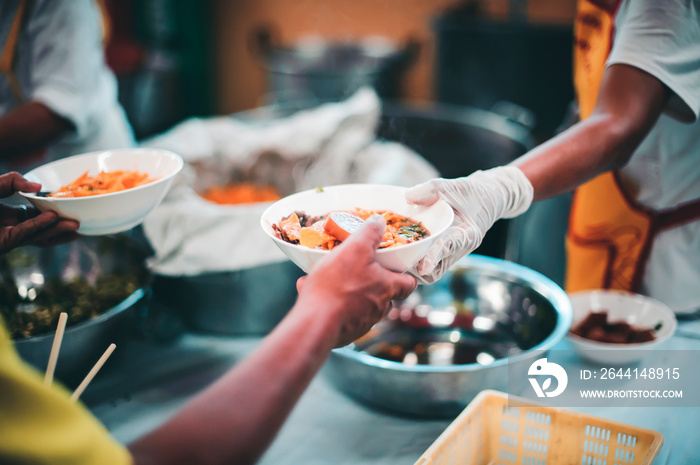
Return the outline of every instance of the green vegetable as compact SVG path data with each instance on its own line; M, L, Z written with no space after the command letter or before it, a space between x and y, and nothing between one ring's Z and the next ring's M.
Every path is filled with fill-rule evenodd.
M426 229L422 227L422 225L418 223L414 223L407 226L401 226L399 229L399 235L412 239L416 240L424 237L428 235Z
M0 314L4 320L12 338L16 339L29 337L51 332L55 330L60 312L66 312L68 316L67 327L95 317L116 306L140 288L140 280L137 274L106 274L98 277L95 283L91 285L81 276L68 281L53 280L46 283L33 299L21 296L14 281L5 268L0 279Z

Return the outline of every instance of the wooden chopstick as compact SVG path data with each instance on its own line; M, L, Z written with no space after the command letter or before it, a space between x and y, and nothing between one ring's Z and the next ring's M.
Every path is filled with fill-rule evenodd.
M83 380L71 396L70 399L73 402L77 401L80 396L91 381L109 357L116 347L116 346L113 342L107 349Z
M57 327L53 342L45 375L44 382L45 385L51 385L53 380L56 364L62 341L63 335L65 330L67 319L67 313L61 311L59 318Z

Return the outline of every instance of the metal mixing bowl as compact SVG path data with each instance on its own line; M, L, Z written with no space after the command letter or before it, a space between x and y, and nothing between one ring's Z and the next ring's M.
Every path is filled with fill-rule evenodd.
M138 282L138 287L121 302L95 317L66 327L55 371L55 378L74 388L89 371L111 342L117 344L117 348L107 363L111 365L119 359L125 342L129 341L129 335L134 332L137 312L148 294L149 275L144 262L148 251L137 242L124 235L116 236L82 237L73 242L49 248L28 247L12 251L21 253L26 266L15 266L11 271L17 286L22 289L21 293L39 293L44 284L55 278L65 282L75 276L84 276L89 283L93 283L98 277L107 273L128 273ZM43 373L46 368L54 337L54 331L13 341L20 356ZM100 371L106 371L107 365Z
M435 284L419 287L409 298L395 306L386 318L376 325L367 335L350 345L333 351L323 370L333 384L352 397L374 406L401 413L424 416L452 416L457 414L483 389L509 390L508 370L514 364L530 365L566 335L572 323L571 304L565 292L551 280L532 270L501 259L472 255L461 260Z

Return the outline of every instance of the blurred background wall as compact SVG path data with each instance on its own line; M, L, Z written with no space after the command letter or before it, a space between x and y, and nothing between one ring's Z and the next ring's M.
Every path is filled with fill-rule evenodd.
M290 43L308 34L317 34L330 39L355 39L370 35L380 35L403 43L411 38L417 39L421 46L417 61L406 73L400 92L405 99L422 101L434 99L435 34L432 24L439 14L449 9L476 2L449 0L363 0L344 1L312 0L216 0L212 8L214 19L212 26L215 40L216 80L214 87L216 96L215 109L222 114L259 106L263 101L266 85L266 75L246 46L250 35L259 25L272 24L277 28L284 43ZM485 17L504 22L509 22L514 8L525 6L526 21L535 24L571 25L573 21L576 0L530 0L526 2L514 2L510 0L487 0L478 2Z
M251 47L252 39L263 26L273 33L274 46L291 47L305 37L316 36L328 41L357 41L370 36L380 36L391 41L398 47L418 46L398 78L391 97L414 102L438 101L489 108L499 99L512 101L538 111L546 103L555 107L553 112L548 106L539 139L546 138L563 115L564 102L572 96L570 72L570 30L573 20L576 0L298 0L105 0L112 20L112 36L107 48L107 59L119 78L120 98L139 139L165 130L186 117L233 113L270 103L271 79L260 58ZM473 27L474 20L483 24Z

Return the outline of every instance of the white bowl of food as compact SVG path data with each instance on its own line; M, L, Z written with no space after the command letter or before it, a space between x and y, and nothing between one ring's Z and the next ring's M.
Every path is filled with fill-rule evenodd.
M407 188L398 186L363 184L346 184L313 189L290 195L274 203L263 212L261 219L261 227L274 242L295 264L308 273L320 259L331 252L323 248L334 245L327 241L316 247L307 246L320 236L325 239L323 227L330 212L342 212L360 216L364 216L355 209L380 213L389 212L395 214L396 222L387 226L398 233L394 242L385 241L377 253L377 261L386 268L399 272L406 272L421 259L435 240L453 224L454 212L448 204L441 200L430 206L411 205L404 200ZM295 244L280 234L280 222L288 218L293 214L306 217L307 222L313 223L316 231L307 231L306 238L311 237L311 242L300 240ZM403 226L398 227L402 217L407 219ZM401 236L406 233L406 242ZM303 226L310 229L310 223Z
M595 363L606 365L622 365L631 364L639 361L673 335L677 326L675 315L669 307L654 299L638 294L614 290L591 290L569 294L573 311L573 322L567 338L581 357Z
M38 193L20 193L40 211L55 211L60 217L80 221L79 233L85 235L107 235L129 230L142 222L145 216L161 202L171 185L174 177L183 168L183 161L179 155L165 150L142 148L101 151L72 156L43 165L26 173L24 178L42 184L42 191Z

